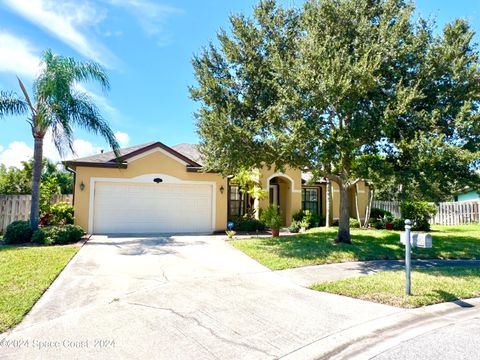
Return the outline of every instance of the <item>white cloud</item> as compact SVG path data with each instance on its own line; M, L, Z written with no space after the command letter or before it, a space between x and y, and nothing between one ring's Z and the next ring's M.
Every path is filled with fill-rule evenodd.
M108 3L115 6L123 8L135 16L137 20L146 33L150 35L161 35L161 40L157 43L162 44L168 41L168 37L164 37L161 33L164 29L166 20L172 15L184 12L180 9L172 6L159 4L149 0L103 0Z
M110 52L93 38L91 33L86 32L87 28L95 25L102 21L105 17L105 13L99 10L87 2L80 3L76 1L66 0L61 1L45 0L4 0L4 3L11 9L31 22L44 29L78 52L86 57L101 63L106 66L112 60L112 56Z
M121 148L122 147L127 147L129 144L130 139L128 134L123 132L118 131L114 134Z
M47 132L44 139L43 150L43 156L54 162L59 162L66 159L79 158L88 156L100 153L102 148L84 139L74 139L73 146L75 153L73 154L67 150L63 158L59 154L53 142L51 133ZM21 141L13 141L6 148L0 145L0 164L3 164L7 167L15 167L19 168L22 167L22 162L30 160L33 156L33 148Z
M40 67L40 58L35 55L34 47L27 41L23 39L4 31L0 31L0 72L12 72L19 76L25 76L29 78L34 78L39 73Z
M119 110L113 106L111 104L105 96L97 94L97 93L92 91L88 89L83 85L79 83L75 83L74 88L78 91L86 93L100 110L103 116L107 118L107 120L112 120L115 122L119 122L121 117Z
M18 141L14 141L6 148L0 147L0 164L4 164L7 167L21 167L22 161L27 161L32 158L33 154L33 149L28 146L25 142Z
M62 158L55 146L53 141L51 132L49 131L45 136L44 141L44 145L43 150L44 156L54 162L58 162L67 159L84 157L96 154L100 152L101 148L95 145L89 141L82 139L74 139L73 144L74 154L69 149L65 149L65 153Z

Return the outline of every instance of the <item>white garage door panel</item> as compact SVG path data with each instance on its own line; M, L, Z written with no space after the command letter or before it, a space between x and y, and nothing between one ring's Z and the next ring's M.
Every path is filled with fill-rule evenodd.
M212 232L212 186L201 184L169 184L107 183L97 182L95 186L93 224L94 233L150 233L173 232Z

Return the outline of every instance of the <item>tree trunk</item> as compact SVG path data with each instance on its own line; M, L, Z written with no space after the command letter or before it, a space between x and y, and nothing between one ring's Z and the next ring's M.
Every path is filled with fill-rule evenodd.
M39 207L40 187L40 183L42 171L43 147L43 136L34 135L34 157L33 155L34 162L32 172L32 193L30 219L30 224L32 231L38 230L39 216Z
M333 221L332 204L332 188L331 181L327 177L326 182L326 213L325 224L326 228L331 226Z
M373 205L374 195L374 189L369 186L368 189L368 199L367 206L365 214L364 224L363 227L366 228L368 227L371 211Z
M340 192L340 209L339 228L337 236L337 243L344 243L351 244L350 231L349 221L350 217L349 210L349 187L343 184L339 184Z
M355 184L355 203L357 220L359 224L360 228L362 226L361 222L361 218L359 208L358 190L358 184L359 183Z

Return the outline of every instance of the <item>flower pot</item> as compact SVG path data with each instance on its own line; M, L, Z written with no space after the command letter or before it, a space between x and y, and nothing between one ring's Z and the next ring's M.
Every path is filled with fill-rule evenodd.
M280 229L276 228L278 229L273 229L271 230L273 238L274 237L278 237L279 235L279 233Z
M386 223L385 226L386 230L393 230L394 228L394 227L393 223Z

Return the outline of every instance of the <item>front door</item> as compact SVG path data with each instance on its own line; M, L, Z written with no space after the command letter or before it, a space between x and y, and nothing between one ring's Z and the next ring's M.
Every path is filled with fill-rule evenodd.
M269 201L270 205L274 205L278 206L279 204L279 188L278 184L273 184L269 186Z

